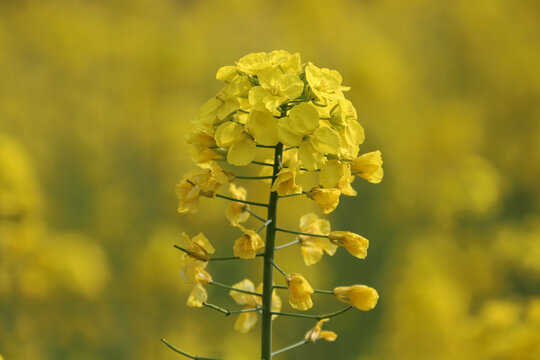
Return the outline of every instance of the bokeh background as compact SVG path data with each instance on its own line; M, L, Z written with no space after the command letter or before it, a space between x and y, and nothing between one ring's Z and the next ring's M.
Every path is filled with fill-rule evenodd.
M194 354L231 359L257 359L259 350L259 327L246 336L233 332L233 320L208 309L189 309L184 304L190 288L179 279L179 254L173 247L183 230L192 236L202 229L222 254L229 254L235 233L224 218L225 200L203 201L199 214L177 215L174 185L192 166L183 140L204 101L215 94L221 84L214 78L216 70L250 52L280 49L301 53L303 60L341 71L368 138L360 151L382 150L386 177L379 186L356 180L357 198L343 198L340 207L329 217L335 229L356 231L372 241L368 258L360 262L343 251L311 268L304 267L297 248L281 251L279 261L288 269L302 273L319 289L362 282L378 289L382 298L373 312L352 312L327 324L340 335L336 343L320 342L283 355L282 359L539 359L540 355L540 8L538 1L482 0L284 1L77 0L0 1L0 352L6 360L93 359L175 359L179 357L158 341L161 337ZM209 269L220 282L234 283L248 275L257 283L261 277L257 260L247 264L210 264ZM301 319L279 318L274 323L276 348L298 341L313 323ZM295 205L282 208L280 225L294 228L303 212L319 211L308 199L286 199ZM224 291L209 288L211 302L235 307ZM332 310L339 306L320 295L315 298L315 313ZM251 193L267 191L264 185L250 188Z

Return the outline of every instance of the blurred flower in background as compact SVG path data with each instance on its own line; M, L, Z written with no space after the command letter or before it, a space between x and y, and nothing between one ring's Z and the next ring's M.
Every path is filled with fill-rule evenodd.
M205 100L217 92L219 83L209 74L247 53L281 48L300 53L322 67L339 68L367 137L360 151L365 154L380 148L384 154L385 180L376 187L363 180L352 183L359 199L341 198L341 206L330 214L333 227L365 235L370 241L370 259L355 261L342 251L297 271L323 285L353 283L360 279L378 289L382 299L375 309L334 322L331 329L340 335L334 345L323 342L303 348L302 357L352 359L536 359L540 357L540 72L540 8L537 3L500 0L473 2L387 1L225 1L121 0L107 1L57 0L49 1L3 1L0 5L0 353L7 359L176 359L158 340L164 336L195 354L199 351L230 359L256 359L259 353L258 330L243 335L230 331L233 321L206 310L189 311L184 304L191 288L182 283L179 273L181 255L172 246L182 240L182 232L193 234L202 227L217 252L227 252L237 235L222 216L228 204L201 201L198 215L177 216L174 185L192 166L185 137ZM275 322L277 348L301 337L308 326L279 317ZM292 211L284 207L278 218L282 227L297 227L300 219L294 214L312 212L321 217L324 210L307 198ZM232 282L245 277L239 268L223 264L220 269ZM283 250L282 261L300 263L301 251ZM209 297L234 305L226 293L209 289ZM313 309L322 312L332 308L320 298ZM246 183L246 191L257 198L257 190ZM293 351L282 358L299 358Z

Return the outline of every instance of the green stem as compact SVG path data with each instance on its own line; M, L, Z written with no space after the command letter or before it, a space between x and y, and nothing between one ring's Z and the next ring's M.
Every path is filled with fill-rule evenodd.
M214 261L233 260L246 260L239 257L234 256L230 256L228 257L212 257L207 260L208 261ZM175 248L184 252L188 254L189 255L193 256L192 253L185 249L177 245L174 245L174 249ZM254 256L259 257L264 256L264 253L259 253Z
M309 342L310 341L305 339L301 341L276 351L272 353L272 356L274 356L285 352L291 350L295 348L309 343Z
M300 241L299 238L288 243L278 246L275 247L274 250L278 250L291 246L295 245L301 242Z
M289 194L287 195L279 196L279 198L284 198L298 196L303 195L307 192L302 192L300 193Z
M234 287L219 283L215 282L216 281L212 281L208 283L211 285L214 285L220 287L234 291L248 294L258 296L263 296L263 294L235 288Z
M267 220L258 215L246 207L245 206L244 210L257 219L263 222L266 222Z
M210 303L203 303L204 306L215 310L222 313L226 316L243 313L260 311L260 307L257 307L239 310L229 310Z
M300 235L310 236L311 237L315 237L328 238L328 235L317 234L313 234L296 231L285 229L280 228L276 228L276 231L280 231L282 232Z
M330 318L340 315L351 309L354 306L349 306L347 307L332 313L321 315L315 315L296 313L288 313L276 312L272 312L273 315L285 316L303 318L308 318L312 319L319 320Z
M220 360L218 359L213 358L201 357L196 355L192 355L181 350L170 344L164 339L162 337L161 341L167 346L174 351L182 355L191 359L200 360Z
M285 277L287 278L288 276L289 275L276 264L272 260L272 265ZM277 285L273 285L274 289L276 286Z
M331 290L313 289L314 292L317 293L325 294L334 295L334 292ZM279 289L288 289L288 287L283 285L274 285L274 288Z
M263 270L263 293L261 345L261 360L271 360L272 356L272 310L273 276L273 268L274 250L276 234L276 226L277 210L278 194L274 190L270 195L268 206L268 214L267 218L272 221L267 227L265 251ZM279 166L283 151L283 144L278 143L274 151L273 178L272 183L274 182L280 170ZM282 111L282 116L286 116L286 111Z
M267 163L259 161L253 161L250 163L264 166L268 166L273 167L273 164L271 163Z
M236 199L231 197L219 194L215 194L215 196L221 198L229 200L236 202L257 206L268 207L268 204L264 203L260 203L243 200Z
M272 219L267 220L262 226L261 224L261 227L255 232L258 234L266 227L271 223L272 223Z

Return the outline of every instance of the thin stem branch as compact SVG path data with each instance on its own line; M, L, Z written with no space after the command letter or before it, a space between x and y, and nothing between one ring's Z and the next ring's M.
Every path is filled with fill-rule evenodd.
M354 306L349 306L347 307L332 313L321 315L312 315L308 314L292 313L272 312L273 315L288 316L290 317L307 318L319 320L330 318L340 315L351 309Z
M250 205L265 207L268 207L268 204L264 203L252 202L253 201L241 200L237 199L227 196L219 194L215 194L215 196L221 198L229 200L236 202L242 203Z
M214 285L220 287L234 291L248 294L258 296L263 296L263 294L255 292L253 292L241 289L234 288L234 287L219 283L218 283L214 281L210 281L209 283L210 285Z
M165 339L161 338L161 342L162 342L171 349L176 352L182 355L191 359L198 360L220 360L218 359L213 358L201 357L196 355L192 355L183 351L168 343Z
M269 225L272 221L272 219L267 220L262 226L261 224L261 227L255 232L258 233L259 233Z
M298 196L306 194L306 192L302 191L304 192L291 194L280 196L279 197L279 198L283 198L292 197Z
M214 261L233 260L245 260L245 259L238 257L234 256L230 256L228 257L211 257L206 261ZM174 245L174 249L175 248L184 252L188 254L189 255L193 255L189 251L177 245ZM260 253L255 255L256 257L260 257L264 256L264 253Z
M264 166L268 166L272 167L274 166L273 163L268 163L257 161L253 161L250 163Z
M277 147L275 146L270 146L257 144L256 147L263 148L270 148L274 149Z
M263 222L266 222L267 220L258 215L246 207L245 209L244 207L244 211L248 212L251 215L257 219Z
M215 310L222 313L226 316L243 313L260 311L260 307L256 307L252 308L237 310L229 310L210 303L203 303L204 306Z
M328 238L328 235L317 234L313 234L307 233L291 230L279 228L276 228L277 231L299 235L303 235L307 236L314 237Z
M275 247L274 250L278 250L291 246L295 245L301 242L299 238L288 243L278 246Z
M314 292L317 293L325 294L334 295L334 292L331 290L313 289ZM283 285L274 285L274 288L279 289L288 289L288 287Z
M276 264L274 263L276 262L272 261L272 264L283 276L288 277L288 274L283 270ZM276 287L276 285L273 285L273 287Z
M276 351L272 353L272 356L274 356L288 351L298 347L309 343L309 340L305 339L303 340L298 342L281 349Z

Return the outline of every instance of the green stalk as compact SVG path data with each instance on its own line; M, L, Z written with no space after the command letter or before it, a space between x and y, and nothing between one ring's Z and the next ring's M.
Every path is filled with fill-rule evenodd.
M275 191L270 193L270 197L268 205L268 214L267 219L271 221L267 227L265 251L264 257L263 290L262 326L261 343L261 360L272 360L272 309L273 275L273 268L274 250L276 234L276 227L277 209L278 195ZM274 182L280 169L279 165L281 161L283 146L280 142L275 148L273 171L273 178L272 183Z

